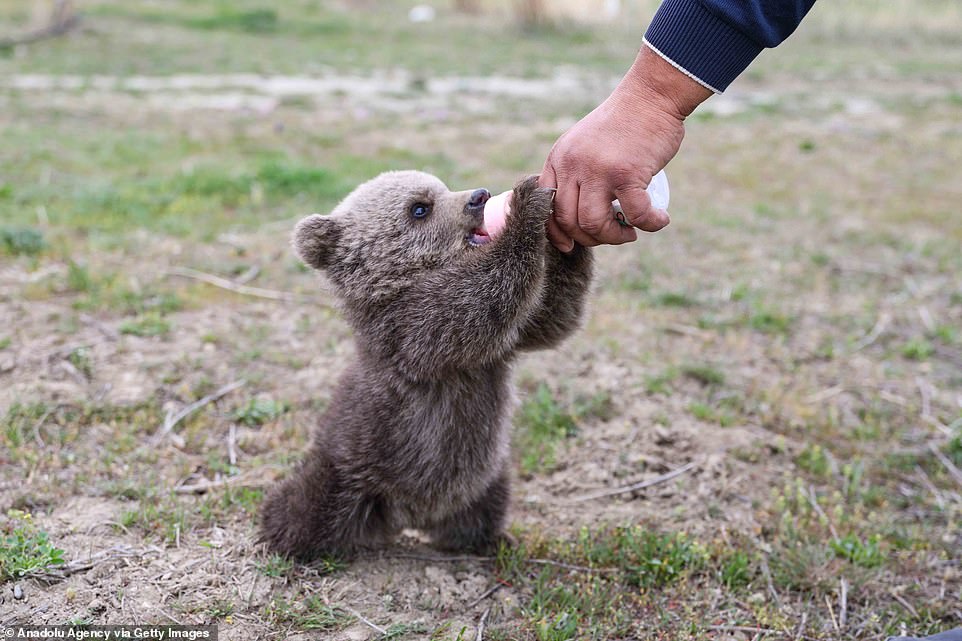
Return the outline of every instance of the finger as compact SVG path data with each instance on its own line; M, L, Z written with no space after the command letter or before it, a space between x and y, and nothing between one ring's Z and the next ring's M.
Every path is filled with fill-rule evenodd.
M627 221L637 228L647 232L656 232L668 225L670 221L667 211L652 207L648 193L639 185L634 185L616 189L615 193L622 207Z
M560 242L560 234L564 235L573 241L587 247L595 246L599 244L596 240L582 230L579 225L579 189L576 183L570 181L561 183L555 195L553 220L561 233L557 234ZM552 243L562 251L570 251L574 246L563 248L552 239Z
M554 209L547 222L547 236L552 245L562 252L567 253L571 252L574 248L574 241L569 235L562 231L555 218L557 209L557 181L553 166L547 160L539 177L539 186L545 188L550 188L555 189Z
M607 190L582 187L579 194L578 213L578 220L580 229L593 238L596 244L608 244L615 245L635 241L638 233L632 227L620 225L615 217Z

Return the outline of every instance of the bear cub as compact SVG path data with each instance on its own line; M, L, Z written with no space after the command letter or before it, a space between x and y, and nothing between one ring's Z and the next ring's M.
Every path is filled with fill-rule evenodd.
M552 210L553 190L538 187L536 176L520 181L513 191L511 209L504 227L493 239L484 229L484 206L490 195L485 189L451 192L437 177L417 171L387 172L354 189L328 216L312 215L298 222L292 245L305 264L325 272L356 337L356 354L346 368L302 462L290 476L273 487L262 506L261 539L273 551L304 560L323 555L344 555L390 541L403 527L424 530L441 549L489 552L501 538L509 498L509 433L513 395L509 369L518 352L553 347L579 326L591 278L592 252L582 246L564 255L546 241L546 222Z

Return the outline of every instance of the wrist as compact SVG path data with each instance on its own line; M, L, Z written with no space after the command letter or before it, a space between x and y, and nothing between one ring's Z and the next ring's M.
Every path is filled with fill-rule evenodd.
M631 67L615 91L624 94L632 101L656 108L663 113L681 121L688 117L699 104L714 93L690 77L655 52L648 45L643 45Z

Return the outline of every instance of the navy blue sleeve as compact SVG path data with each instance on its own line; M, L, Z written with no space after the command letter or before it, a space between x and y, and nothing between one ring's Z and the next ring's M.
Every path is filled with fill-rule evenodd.
M664 0L653 18L645 35L645 42L664 58L714 92L721 92L750 64L763 48L777 46L792 33L812 6L816 0Z

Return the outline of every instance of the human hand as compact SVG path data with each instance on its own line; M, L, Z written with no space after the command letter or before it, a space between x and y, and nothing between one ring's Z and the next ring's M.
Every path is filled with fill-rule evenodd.
M669 221L667 212L653 207L645 190L653 175L663 168L677 152L684 136L684 118L712 93L686 76L645 46L629 72L608 99L559 138L549 154L540 177L540 186L557 188L553 215L548 224L548 236L553 245L563 252L571 251L575 242L585 246L631 242L637 238L635 228L653 232L665 227ZM614 217L610 202L616 198L620 201L626 220L633 226L621 226Z

